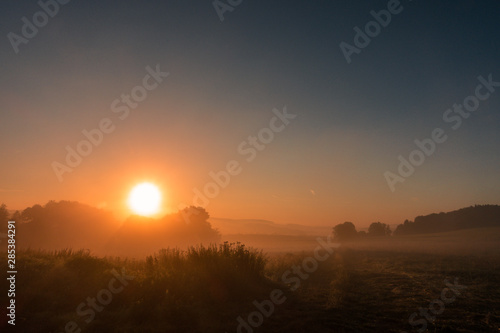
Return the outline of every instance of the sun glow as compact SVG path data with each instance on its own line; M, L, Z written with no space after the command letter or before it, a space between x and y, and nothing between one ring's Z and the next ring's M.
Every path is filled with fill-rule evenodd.
M159 189L156 185L146 182L136 185L130 192L128 200L128 204L131 210L135 213L139 215L146 216L152 215L159 212L162 197L161 193Z

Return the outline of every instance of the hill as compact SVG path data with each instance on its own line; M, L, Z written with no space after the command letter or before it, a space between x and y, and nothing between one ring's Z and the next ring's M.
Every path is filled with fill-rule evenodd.
M415 234L436 233L466 229L492 227L500 227L500 206L496 205L477 205L465 208L446 213L442 212L438 214L434 213L429 215L416 217L414 221L406 221L398 226L394 232L394 235L406 235Z

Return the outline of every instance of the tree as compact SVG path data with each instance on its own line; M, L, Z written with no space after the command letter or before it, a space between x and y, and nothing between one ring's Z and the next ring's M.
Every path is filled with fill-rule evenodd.
M500 226L500 205L476 205L449 212L434 213L424 216L417 216L414 220L414 222L406 220L396 228L393 235L399 235L420 234L445 232L463 229L477 228L494 227Z
M339 224L334 227L333 229L334 239L338 241L347 241L355 239L358 235L355 227L353 223L351 222L344 222L343 224Z
M381 237L390 236L392 232L390 228L387 224L379 222L374 222L369 226L368 233L369 236Z
M178 214L182 217L182 221L185 227L187 227L189 234L196 236L198 241L212 242L216 242L220 240L220 235L218 231L212 228L211 224L208 220L210 217L208 212L202 207L190 206L178 212Z
M96 251L100 249L111 236L118 226L118 222L114 218L111 213L100 209L76 202L66 201L50 201L43 206L37 204L31 207L24 209L21 213L15 215L21 220L16 220L16 231L23 236L18 239L18 243L19 247L26 247L50 249L75 248L91 248Z
M23 219L20 211L18 210L17 210L11 215L10 220L16 221L14 222L18 223L23 223Z
M42 206L38 204L35 204L34 206L24 209L21 214L23 221L27 222L27 223L35 221L40 220L42 219L44 214L44 210Z
M414 228L414 222L407 219L406 219L403 224L399 224L396 228L393 234L394 235L404 235L412 233L412 231Z
M6 224L9 218L9 213L5 204L1 204L0 207L0 223L5 224Z
M1 204L0 207L0 244L2 243L7 236L7 223L9 219L9 214L7 208L5 204Z

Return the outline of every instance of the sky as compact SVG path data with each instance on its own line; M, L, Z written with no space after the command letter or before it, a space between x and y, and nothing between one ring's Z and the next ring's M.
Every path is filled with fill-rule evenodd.
M1 6L0 95L2 103L0 118L0 200L11 209L20 209L54 200L71 200L111 210L121 219L130 214L125 201L133 185L146 180L158 184L164 195L162 215L186 206L202 204L213 217L266 219L279 223L332 226L348 220L363 228L376 221L393 224L425 214L457 209L476 204L500 204L500 83L500 2L467 1L230 1L72 1L54 6L54 0L30 1L4 1ZM469 110L454 109L467 101ZM80 156L67 158L68 148ZM93 133L93 144L82 132ZM423 143L423 149L416 146L415 139ZM50 15L41 13L43 4Z

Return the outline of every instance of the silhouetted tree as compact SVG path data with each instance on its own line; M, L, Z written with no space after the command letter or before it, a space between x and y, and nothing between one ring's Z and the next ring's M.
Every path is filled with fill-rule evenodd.
M24 222L31 222L37 220L39 220L43 218L43 208L41 205L37 204L35 205L27 208L22 211L21 216Z
M201 224L202 224L208 221L209 217L210 217L208 213L203 207L190 206L185 208L178 212L182 217L184 221L187 225L194 224L194 225Z
M425 233L436 233L470 228L493 227L500 226L500 206L496 205L477 205L446 213L432 214L424 216L417 216L413 222L407 220L396 228L394 235L420 234Z
M374 222L369 226L368 233L369 236L382 237L391 235L391 231L389 225L379 222Z
M198 241L203 242L216 242L220 240L220 235L218 231L212 228L211 224L208 220L210 216L206 210L202 207L191 206L182 210L178 213L182 218L183 222L186 223L187 228L190 234L194 235Z
M410 221L406 219L403 224L398 225L395 230L393 234L394 235L403 235L412 233L413 229L413 221Z
M73 248L90 248L94 249L102 246L116 229L118 225L112 214L103 210L76 202L64 201L57 202L50 201L42 207L38 204L24 209L20 215L21 223L17 225L19 234L24 235L18 239L20 247L26 247L50 249Z
M9 214L7 208L5 204L1 204L0 207L0 245L7 236L6 234L7 232L8 226L7 228L7 223L9 219Z
M353 223L351 222L344 222L344 223L336 225L333 229L334 239L338 241L347 241L351 240L356 239L358 235L355 227Z
M11 215L10 220L16 221L14 222L18 223L22 223L25 222L22 217L21 212L18 210L17 210Z
M115 234L107 247L110 251L137 255L150 254L162 248L173 247L182 247L198 245L199 243L208 244L219 242L221 236L217 230L213 228L208 220L210 216L204 208L191 206L181 210L176 213L167 215L159 219L150 218L139 216L132 216L128 218L120 229Z
M0 223L5 223L7 222L9 217L9 213L5 204L1 204L0 207Z

